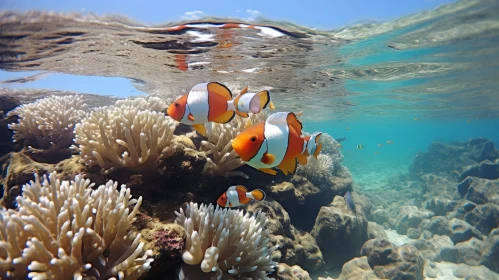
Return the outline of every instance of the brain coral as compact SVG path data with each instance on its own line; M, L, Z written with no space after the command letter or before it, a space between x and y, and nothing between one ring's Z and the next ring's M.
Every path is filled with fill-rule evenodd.
M149 110L142 110L133 106L107 106L96 109L80 123L76 125L75 132L76 136L74 148L80 152L82 162L89 166L98 165L104 169L104 173L108 173L120 168L126 168L138 172L144 172L156 170L157 159L162 152L171 145L176 122L162 113Z
M24 140L29 149L33 151L41 151L45 150L54 151L70 147L73 141L74 135L73 131L75 126L82 118L86 116L87 105L83 102L83 98L78 95L72 95L68 96L52 96L40 99L32 103L22 105L9 112L7 116L19 115L18 123L10 124L8 127L14 131L13 140L16 141Z
M182 256L185 263L191 265L200 265L201 270L206 273L215 273L216 279L220 279L224 276L230 276L235 279L271 279L266 275L273 271L277 264L270 257L277 247L269 247L269 240L268 231L265 227L267 222L264 212L259 212L255 215L243 214L243 210L221 209L212 205L197 204L191 203L187 205L186 211L175 212L177 216L175 223L184 226L187 235L186 248Z
M35 172L35 180L23 186L23 194L17 198L18 210L0 210L0 279L24 279L28 277L34 279L108 279L112 277L122 279L136 279L149 269L152 259L148 257L152 252L143 250L144 244L139 241L140 235L134 236L129 230L142 201L141 197L137 200L131 198L130 190L123 185L119 192L117 182L110 181L92 190L94 184L78 175L71 181L58 181L55 172L41 180Z

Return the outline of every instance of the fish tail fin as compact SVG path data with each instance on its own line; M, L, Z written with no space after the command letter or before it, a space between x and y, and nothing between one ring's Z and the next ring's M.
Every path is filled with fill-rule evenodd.
M268 90L264 90L257 93L253 98L250 104L250 111L255 114L259 113L259 112L267 107L267 106L271 101L270 93Z
M319 132L312 135L306 140L307 142L307 150L309 155L313 155L317 159L320 152L322 149L322 144L319 142L321 137L322 133Z
M266 195L264 191L260 189L256 189L252 191L251 190L251 194L255 200L260 201L261 201L265 199Z

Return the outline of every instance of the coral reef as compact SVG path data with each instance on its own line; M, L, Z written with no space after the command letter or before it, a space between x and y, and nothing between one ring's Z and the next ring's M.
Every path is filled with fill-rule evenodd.
M158 157L164 150L170 147L176 123L164 114L148 110L143 110L130 106L118 107L110 106L95 109L89 116L76 125L75 132L76 136L75 141L77 145L72 147L81 154L81 161L90 167L97 165L104 169L104 173L109 173L120 168L125 168L137 172L144 172L156 170Z
M92 190L94 184L78 175L71 181L60 181L55 172L41 179L35 173L35 181L23 186L23 194L17 197L17 210L1 210L0 214L0 273L2 277L13 278L29 277L35 279L65 279L73 277L92 277L96 279L107 279L111 277L119 277L123 279L136 279L149 269L152 259L148 258L151 252L143 250L144 243L140 243L140 235L134 236L128 229L134 220L142 199L131 199L130 190L124 186L118 191L118 183L111 181Z
M180 212L176 212L177 218L174 222L184 226L187 235L186 242L186 248L182 256L183 261L189 266L184 265L181 271L181 275L188 275L190 270L196 271L200 268L202 272L213 274L218 279L222 279L222 275L231 275L237 277L264 279L268 279L266 275L274 270L277 264L269 257L276 248L268 247L269 239L264 228L267 222L265 213L260 212L255 215L243 214L242 210L221 209L212 205L188 203L185 212L181 207Z
M15 115L19 117L18 123L9 124L9 128L14 130L13 141L23 141L30 151L37 152L58 152L65 151L73 144L74 134L73 130L75 126L80 120L86 116L87 106L80 95L72 95L68 96L52 96L41 99L32 103L20 105L6 115L11 116Z

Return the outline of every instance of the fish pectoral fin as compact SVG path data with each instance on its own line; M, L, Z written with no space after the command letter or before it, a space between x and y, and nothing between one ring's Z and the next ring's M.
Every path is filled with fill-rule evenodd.
M240 198L239 202L243 205L247 204L252 201L252 199L245 196L246 197Z
M267 174L274 175L278 174L276 173L278 172L274 170L269 168L260 168L262 169L258 169L258 170L263 172Z
M286 175L289 173L294 174L296 170L297 166L297 162L296 159L292 159L285 162L283 162L277 167Z
M301 165L306 165L308 162L308 158L307 154L304 153L302 154L297 157L298 161Z
M234 117L235 116L235 112L233 111L226 111L225 113L215 118L213 121L217 123L227 123L231 121Z
M195 119L193 115L191 114L193 113L189 113L188 118L190 121L194 121Z
M193 127L197 132L203 136L206 136L206 127L204 125L198 124L197 125L193 125Z
M244 94L248 92L248 86L245 86L241 91L239 94L239 96Z
M232 94L230 90L224 85L220 83L216 82L210 82L207 86L208 91L209 93L213 93L219 95L228 101L232 99Z
M229 202L229 207L232 207L233 205L233 204Z
M261 160L261 162L267 165L268 165L272 164L275 160L275 156L272 154L270 154L266 152L262 157Z
M271 110L275 110L275 107L272 101L270 102L269 103L269 107Z

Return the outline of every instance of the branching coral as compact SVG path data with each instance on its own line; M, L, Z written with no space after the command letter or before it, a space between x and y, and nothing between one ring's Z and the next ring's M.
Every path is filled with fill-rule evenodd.
M265 121L267 115L263 112L258 114L251 114L250 117L245 119L237 116L229 123L226 124L212 123L207 135L208 141L202 141L201 150L205 152L208 157L208 160L205 169L205 174L211 175L232 176L241 176L248 179L248 176L242 172L232 171L244 164L232 147L232 141L241 131L254 124Z
M143 250L144 244L139 242L140 234L134 237L128 229L134 220L143 198L131 199L130 189L122 185L120 191L117 190L118 182L109 181L93 191L94 184L78 175L71 181L58 181L55 172L40 180L36 173L35 180L23 186L23 194L17 198L18 210L0 210L0 275L3 279L10 278L20 279L28 277L34 279L80 279L88 277L96 279L108 279L112 277L123 279L135 279L148 270L152 261L149 257L152 252Z
M22 105L9 112L8 116L18 115L19 119L18 123L10 124L9 128L14 130L13 141L24 140L29 149L34 152L53 151L69 148L73 141L74 135L73 131L75 126L86 114L87 106L84 102L82 97L78 95L71 95L69 96L52 96L41 99L29 104Z
M187 235L186 248L182 256L185 263L191 265L200 265L202 271L206 273L215 272L217 279L221 279L225 275L230 275L236 279L268 279L267 274L273 271L277 264L270 257L277 247L269 247L268 231L265 227L268 220L262 211L253 216L240 210L214 208L213 204L207 205L202 204L199 206L191 202L187 206L186 211L174 212L177 216L175 223L184 226Z
M149 110L159 112L163 112L168 106L167 101L166 103L164 99L157 97L152 96L145 98L141 97L130 99L132 98L124 99L116 101L115 105L118 107L131 107L140 110Z
M115 107L117 106L109 106L96 109L75 128L76 137L75 142L80 146L72 146L81 153L81 161L88 166L100 165L106 174L120 168L126 168L138 172L144 172L155 170L158 157L163 151L170 146L176 122L162 113L148 110L141 110L132 106Z

